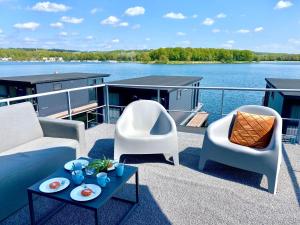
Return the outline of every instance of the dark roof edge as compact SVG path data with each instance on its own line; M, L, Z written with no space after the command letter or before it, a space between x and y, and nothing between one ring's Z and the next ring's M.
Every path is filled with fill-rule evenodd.
M44 83L57 82L61 81L74 80L86 79L87 77L77 77L75 78L64 78L53 80L50 79L48 80L33 82L30 83L32 84L39 84ZM108 77L111 75L109 74L95 74L95 76L89 76L88 78L103 77Z
M9 83L30 84L39 84L44 83L57 82L71 80L76 80L88 78L102 77L102 78L111 76L109 75L111 74L92 73L89 73L72 72L68 73L50 74L30 75L18 76L4 77L0 77L0 81L3 82ZM82 76L79 75L78 77L66 77L54 78L50 76L52 75L63 75L65 74L82 74ZM30 80L30 76L31 78L33 76L49 76L49 80L48 78L46 78L43 80ZM28 77L28 80L19 80L17 79L23 77ZM87 74L90 76L84 76L84 74L87 75Z

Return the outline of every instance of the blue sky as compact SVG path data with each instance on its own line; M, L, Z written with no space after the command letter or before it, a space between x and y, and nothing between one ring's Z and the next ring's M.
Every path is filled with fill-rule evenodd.
M247 49L265 52L279 52L300 53L300 0L184 0L70 0L62 1L0 0L0 47L24 47L57 48L83 50L145 49L164 47L205 47Z

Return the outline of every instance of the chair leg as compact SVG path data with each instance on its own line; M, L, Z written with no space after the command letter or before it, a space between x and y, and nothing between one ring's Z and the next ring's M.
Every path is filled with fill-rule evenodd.
M173 154L173 161L175 166L178 166L179 164L179 155L180 154L177 153Z
M276 173L269 175L267 175L268 185L268 191L273 194L275 195L277 190L278 179L279 173L279 169L277 169Z
M201 156L200 157L198 169L201 171L204 169L207 159L205 157Z

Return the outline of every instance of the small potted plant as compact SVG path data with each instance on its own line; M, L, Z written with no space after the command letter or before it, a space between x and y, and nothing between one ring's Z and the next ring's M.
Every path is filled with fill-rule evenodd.
M107 158L104 156L103 155L103 159L96 159L89 163L88 168L93 168L95 171L95 173L103 172L107 172L109 168L113 166L113 162L112 160Z

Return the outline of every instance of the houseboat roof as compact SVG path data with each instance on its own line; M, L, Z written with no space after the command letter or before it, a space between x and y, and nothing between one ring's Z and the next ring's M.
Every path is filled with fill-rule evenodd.
M266 82L272 86L273 88L280 89L299 89L300 85L300 79L291 79L273 78L265 78ZM285 96L296 97L300 97L300 92L288 92L280 91L281 94Z
M152 76L147 76L135 78L119 80L115 81L109 82L109 84L132 85L140 85L159 86L186 86L198 81L202 80L202 77L198 76L174 76L154 75L150 75ZM160 90L164 90L171 91L177 88L160 88ZM142 87L148 89L152 89L154 88L148 87Z
M74 80L90 78L102 77L106 77L110 76L110 74L90 73L56 73L52 74L48 74L36 75L24 76L4 77L0 77L0 82L13 83L28 83L32 84L45 83L63 81L70 80Z

